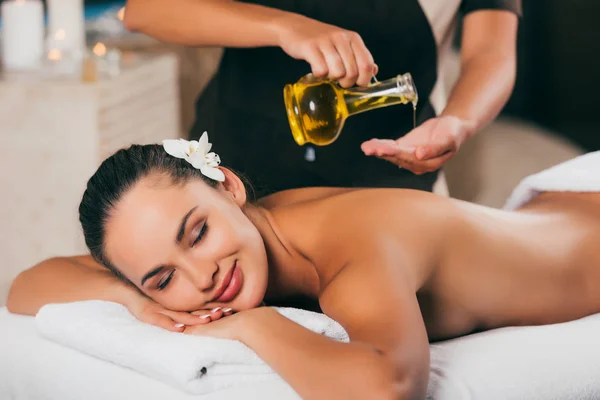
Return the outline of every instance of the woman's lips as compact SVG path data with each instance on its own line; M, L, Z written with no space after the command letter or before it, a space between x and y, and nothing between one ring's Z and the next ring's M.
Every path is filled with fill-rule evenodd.
M238 266L236 261L231 271L225 276L223 285L224 289L221 295L214 300L220 302L227 302L233 300L240 290L242 285L243 279L242 271Z

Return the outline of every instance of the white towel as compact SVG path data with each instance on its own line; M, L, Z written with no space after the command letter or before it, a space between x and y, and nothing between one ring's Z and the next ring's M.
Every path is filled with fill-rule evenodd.
M203 394L245 383L281 379L250 348L237 341L190 335L172 332L140 322L123 305L101 300L47 305L41 308L36 317L37 328L43 337L96 357L134 370L192 394ZM348 337L341 325L324 315L292 308L275 308L284 316L313 331L341 341L348 341Z
M582 192L600 192L600 151L595 151L572 159L535 174L529 176L523 179L515 189L505 204L504 208L508 210L514 210L527 203L540 193L551 191Z
M471 335L448 341L431 345L431 367L428 399L435 400L594 400L600 399L600 347L598 341L600 330L600 313L577 320L564 323L540 326L508 327Z

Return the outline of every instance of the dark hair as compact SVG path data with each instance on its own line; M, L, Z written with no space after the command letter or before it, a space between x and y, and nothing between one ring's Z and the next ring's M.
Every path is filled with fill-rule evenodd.
M133 145L129 148L120 150L105 160L89 180L79 207L79 218L82 226L86 244L95 260L108 268L123 280L128 281L107 258L105 252L105 225L110 216L112 211L125 193L130 189L141 179L153 173L164 174L170 178L174 184L183 184L192 179L201 179L212 187L217 187L217 182L205 176L185 160L168 155L161 145L151 144L153 145Z

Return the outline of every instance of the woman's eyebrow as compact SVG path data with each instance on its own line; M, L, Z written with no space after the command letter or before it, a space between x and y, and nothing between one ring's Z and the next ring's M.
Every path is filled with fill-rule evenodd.
M192 213L194 212L197 207L198 206L195 206L183 217L176 238L175 243L178 244L180 243L184 235L186 227L187 222Z

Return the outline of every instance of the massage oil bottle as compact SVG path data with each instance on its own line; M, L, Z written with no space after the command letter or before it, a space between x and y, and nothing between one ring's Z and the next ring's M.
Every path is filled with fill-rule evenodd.
M413 103L413 124L415 124L418 93L409 72L381 82L377 81L367 86L345 89L328 79L318 79L309 74L302 78L296 83L286 85L284 89L284 99L289 123L295 142L300 146L308 143L323 146L333 143L339 136L346 119L351 115L391 105Z

